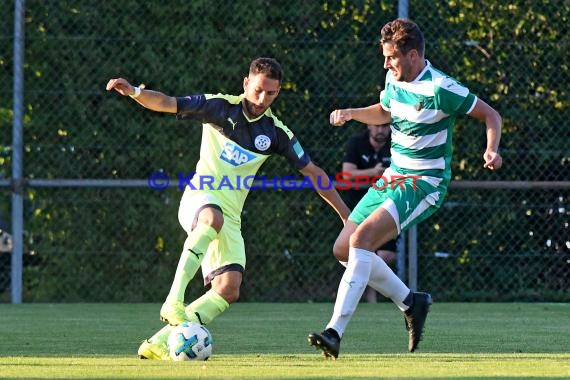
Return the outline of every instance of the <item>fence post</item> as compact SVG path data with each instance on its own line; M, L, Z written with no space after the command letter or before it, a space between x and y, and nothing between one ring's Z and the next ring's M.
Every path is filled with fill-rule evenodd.
M406 262L407 242L406 244L407 233L402 231L400 239L399 238L397 242L397 260L396 265L397 271L397 275L403 282L407 282L406 279Z
M14 54L13 113L14 117L13 121L12 164L12 227L13 247L11 259L11 300L13 304L20 304L22 301L22 287L23 249L23 194L24 190L23 175L23 99L24 77L23 71L24 61L24 6L25 0L15 0L14 25Z
M408 18L409 10L409 0L399 0L398 3L398 17L401 18Z
M417 291L417 226L415 225L408 230L408 287L413 291Z

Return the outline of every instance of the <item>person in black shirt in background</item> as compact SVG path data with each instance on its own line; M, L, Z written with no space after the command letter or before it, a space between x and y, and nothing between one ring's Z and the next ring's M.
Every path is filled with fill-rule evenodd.
M371 178L382 175L384 171L390 164L390 123L378 125L367 125L367 130L351 137L347 143L342 166L342 171L345 179L352 179L356 176L367 176ZM376 254L383 259L391 268L395 264L397 256L397 240L399 237L388 242L376 250ZM352 210L364 195L368 189L360 185L359 188L347 190L342 193L346 204ZM377 303L377 292L368 286L363 295L363 299L370 303Z

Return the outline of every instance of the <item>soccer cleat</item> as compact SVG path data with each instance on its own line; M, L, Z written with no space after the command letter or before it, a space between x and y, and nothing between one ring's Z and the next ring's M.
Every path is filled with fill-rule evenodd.
M170 360L170 357L167 348L165 344L153 344L148 340L144 340L138 350L138 356L140 359L161 360Z
M313 333L309 334L308 339L309 345L314 346L322 351L324 356L327 358L331 358L335 361L338 357L340 348L340 340L336 331L331 329L327 329L320 333Z
M432 301L431 295L427 293L417 292L412 293L413 301L412 307L404 312L405 325L409 335L409 343L408 348L410 352L414 352L422 338L425 321Z
M160 319L164 322L174 326L178 325L184 322L190 321L185 311L185 305L181 302L176 302L172 303L166 302L162 306L160 312Z

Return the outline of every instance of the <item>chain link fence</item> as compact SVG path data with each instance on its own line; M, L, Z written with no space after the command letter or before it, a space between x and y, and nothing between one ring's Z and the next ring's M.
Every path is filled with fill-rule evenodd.
M331 174L339 172L346 140L364 127L352 122L342 129L328 126L328 114L337 107L364 106L376 101L384 81L383 59L378 47L379 27L398 16L398 1L195 1L169 0L161 2L77 0L55 1L27 0L25 4L24 103L24 240L23 301L28 302L70 302L74 301L159 302L167 294L185 236L176 219L181 193L175 179L193 172L198 157L201 131L199 123L179 123L173 116L146 111L134 102L104 90L108 79L120 76L174 96L205 92L239 94L250 61L257 56L275 56L285 68L285 81L274 111L294 131L315 162ZM444 208L418 228L418 287L431 291L439 301L485 300L490 301L527 300L570 301L570 169L570 98L567 91L570 1L411 1L408 15L420 25L427 39L426 56L434 65L458 79L502 113L504 125L501 147L505 165L499 172L483 171L484 127L466 117L457 120L454 139L454 181ZM251 191L242 219L248 259L241 301L333 301L342 270L330 251L342 224L316 194L309 190ZM10 232L13 98L14 0L0 2L0 125L0 180L5 180L0 192L0 302L10 302ZM272 157L258 175L299 175L283 158ZM154 172L166 173L172 180L168 190L154 192L144 182ZM192 281L188 298L202 292L201 281Z

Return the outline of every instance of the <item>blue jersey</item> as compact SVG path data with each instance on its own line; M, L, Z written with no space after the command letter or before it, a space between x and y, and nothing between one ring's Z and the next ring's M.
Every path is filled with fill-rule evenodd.
M268 108L262 116L251 119L244 113L242 104L243 96L201 94L177 98L177 119L189 119L200 120L203 125L202 139L199 160L196 167L196 173L191 182L196 191L215 191L223 211L228 216L239 219L244 203L255 175L261 166L270 155L275 154L284 156L298 169L302 169L310 162L310 158L295 136ZM204 177L210 185L205 186Z

